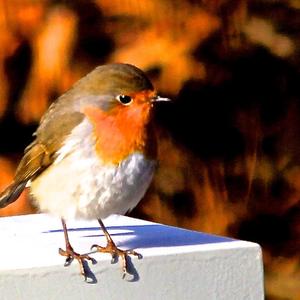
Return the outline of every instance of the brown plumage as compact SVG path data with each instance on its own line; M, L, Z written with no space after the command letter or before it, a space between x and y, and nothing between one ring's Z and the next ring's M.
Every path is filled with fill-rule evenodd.
M122 64L112 64L98 67L78 82L55 102L50 107L41 121L35 135L35 140L25 149L25 153L17 169L14 181L7 189L0 194L0 208L4 207L17 199L25 187L29 186L36 205L43 211L51 213L61 217L66 241L66 250L60 249L60 254L67 257L66 264L70 263L74 258L79 261L81 273L86 277L83 261L91 257L76 253L71 246L68 237L65 219L73 218L97 219L107 239L107 247L94 246L100 252L109 252L114 257L119 255L122 259L124 275L126 271L126 256L130 254L137 255L134 251L122 250L117 248L104 226L102 219L114 213L123 214L137 205L149 186L154 170L156 157L155 142L150 124L153 103L167 99L158 97L150 81L142 71L132 65Z

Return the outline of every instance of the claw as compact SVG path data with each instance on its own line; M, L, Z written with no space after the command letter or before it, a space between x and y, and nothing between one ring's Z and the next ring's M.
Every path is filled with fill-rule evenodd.
M127 271L123 271L122 279L124 280L126 277L126 275L129 273Z
M78 253L74 251L72 247L69 247L65 250L59 248L59 254L67 257L64 266L66 267L70 265L75 258L77 260L79 264L80 270L81 275L84 276L84 280L87 281L87 273L84 266L84 261L87 260L93 260L91 257L85 254L78 254Z
M90 247L90 251L98 250L97 249L97 245L95 244L94 244ZM95 247L96 249L94 249Z
M127 265L127 260L129 255L133 255L138 257L139 259L143 256L132 250L123 250L118 248L115 244L107 230L104 225L101 219L98 219L98 221L107 241L107 243L106 247L102 247L97 245L93 245L92 248L97 248L95 249L99 252L106 253L110 253L112 257L112 261L110 262L114 263L120 257L122 260L121 265L122 263L122 269L123 273L122 278L123 280L125 278L127 274L131 274L128 271Z
M65 262L64 265L65 267L69 266L72 262L74 258L70 256L68 257L67 257Z
M94 249L102 253L110 253L112 257L111 263L115 263L120 256L121 260L123 274L122 277L123 280L125 278L128 273L129 275L128 268L127 260L128 255L138 256L138 259L142 258L142 255L132 250L124 250L117 248L117 246L112 242L108 242L107 246L103 247L98 245L92 245L91 249Z

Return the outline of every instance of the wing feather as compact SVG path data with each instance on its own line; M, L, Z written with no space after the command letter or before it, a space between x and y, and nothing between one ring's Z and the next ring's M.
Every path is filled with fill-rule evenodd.
M53 118L50 113L47 118L42 119L44 123L40 125L35 135L37 139L25 149L24 155L17 168L14 180L0 195L0 208L2 208L17 200L20 195L25 188L28 182L32 180L52 164L56 157L56 153L63 143L66 137L71 133L72 129L78 125L82 120L84 116L82 113L76 112L66 112L58 118Z

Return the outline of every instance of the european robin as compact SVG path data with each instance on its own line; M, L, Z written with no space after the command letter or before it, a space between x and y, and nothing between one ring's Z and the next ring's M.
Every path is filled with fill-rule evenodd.
M159 101L170 100L158 96L151 82L142 71L133 65L125 64L109 64L98 67L76 83L71 89L57 99L49 108L41 120L37 130L34 134L35 140L25 149L25 153L17 168L14 180L10 186L0 194L0 207L4 207L13 202L17 199L25 187L29 187L34 202L41 212L48 212L61 218L66 244L66 249L59 249L60 255L65 256L67 266L75 259L79 262L81 274L87 279L83 260L91 260L90 256L80 254L74 251L69 241L65 220L77 218L86 219L97 219L108 243L105 247L95 245L91 246L98 251L110 253L114 259L120 256L124 277L127 272L126 258L128 254L139 256L134 250L121 250L116 246L101 220L112 214L124 214L134 208L144 195L151 181L156 163L156 145L151 122L152 109L154 104Z

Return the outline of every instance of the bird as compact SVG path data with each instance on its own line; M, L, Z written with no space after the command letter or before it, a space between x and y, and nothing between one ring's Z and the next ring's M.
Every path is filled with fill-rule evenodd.
M134 65L122 63L112 63L98 66L79 81L52 103L40 121L38 128L33 135L34 140L25 150L16 171L13 181L0 195L0 209L17 200L24 189L29 187L32 203L41 211L61 218L65 241L65 249L59 248L59 254L66 257L65 266L69 266L74 259L78 261L81 274L87 279L86 261L93 260L88 254L79 254L73 248L68 237L67 220L74 219L98 220L106 239L106 246L92 245L91 250L112 254L112 260L120 259L124 277L128 273L127 264L128 255L141 257L137 252L118 248L106 228L102 220L112 214L124 214L133 209L143 197L151 182L157 163L157 145L153 123L153 108L157 102L171 100L159 96L145 73Z

